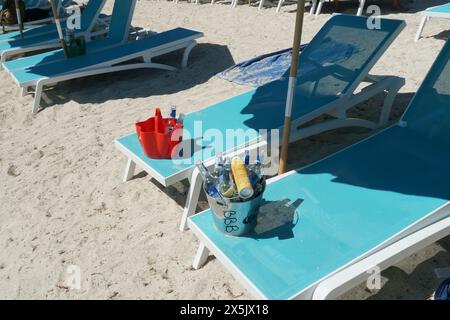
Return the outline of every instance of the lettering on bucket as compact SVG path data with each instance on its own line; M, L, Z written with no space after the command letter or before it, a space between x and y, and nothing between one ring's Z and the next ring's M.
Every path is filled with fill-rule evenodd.
M239 230L239 227L236 225L237 219L235 216L236 215L236 211L225 211L224 214L225 219L224 221L225 227L226 225L225 230L227 233L231 233L235 232Z

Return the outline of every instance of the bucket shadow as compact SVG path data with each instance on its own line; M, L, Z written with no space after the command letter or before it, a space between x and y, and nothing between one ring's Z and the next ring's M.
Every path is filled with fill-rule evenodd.
M289 199L284 199L279 201L269 201L263 200L257 218L257 223L255 229L245 237L256 239L264 239L277 238L280 240L290 239L294 237L293 230L299 219L297 209L303 201L302 199L298 199L293 202Z
M435 39L440 40L447 41L450 37L450 29L448 30L441 31L440 33L439 33L435 35L431 36L432 37Z

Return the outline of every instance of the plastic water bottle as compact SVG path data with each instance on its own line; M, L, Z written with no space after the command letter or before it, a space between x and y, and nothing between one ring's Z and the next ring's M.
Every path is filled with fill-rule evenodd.
M172 132L174 128L174 125L176 124L176 106L172 105L174 106L171 106L171 110L169 116L169 118L174 120L175 122L175 123L174 123L170 121L166 123L168 123L168 127L167 125L165 134Z
M246 150L244 154L243 160L245 165L248 166L249 166L250 162L250 155L248 150Z
M196 165L199 170L205 185L205 190L209 196L213 198L217 201L221 201L223 200L220 194L215 185L216 181L216 179L211 175L206 167L201 161L197 161Z
M264 149L259 155L258 153L253 167L253 170L260 180L262 176L262 162L264 158Z
M172 106L171 107L170 116L168 117L175 119L176 117L176 106L174 105Z
M235 190L231 174L231 159L227 157L225 160L223 167L222 173L219 180L219 190L225 198L230 198L234 196Z
M255 160L254 164L250 165L249 168L249 178L252 185L255 189L258 187L261 181L262 177L262 162L261 162L264 156L264 151L262 151L261 154L257 154L256 160Z
M213 174L212 175L217 181L222 174L223 168L223 157L221 152L218 152L215 163Z

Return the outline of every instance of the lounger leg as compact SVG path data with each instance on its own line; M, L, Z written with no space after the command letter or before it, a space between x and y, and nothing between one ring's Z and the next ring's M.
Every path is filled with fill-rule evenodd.
M183 212L179 229L183 231L187 230L187 221L188 217L194 214L196 209L201 190L202 184L202 179L199 170L195 168L192 173L191 178L191 182L188 195Z
M419 40L424 29L426 23L429 19L429 17L425 16L423 16L420 24L419 28L415 37L415 41L417 41Z
M357 16L361 16L362 13L364 8L365 2L365 0L360 0L360 5L357 12Z
M28 87L26 86L22 87L20 89L20 96L23 97L27 95L28 93Z
M193 262L193 268L197 270L201 268L206 262L207 259L209 255L209 249L202 243L200 243L200 244Z
M0 62L2 63L6 62L7 53L5 50L1 55Z
M152 62L152 56L143 56L143 61L144 61L147 68L151 68L160 69L171 71L177 71L177 68L167 65L163 64L155 63ZM133 65L129 65L127 66L131 66ZM125 68L124 70L126 70Z
M127 163L124 176L123 178L123 182L127 182L127 181L131 180L134 175L135 170L136 166L136 164L130 157L127 162Z
M185 49L184 54L183 52L182 64L182 68L188 67L187 66L190 53L192 50L197 44L197 42L196 41L192 41Z
M318 16L321 12L322 7L325 0L319 0L319 5L318 3L317 9L315 15Z
M317 7L317 0L312 0L311 2L311 6L310 10L309 15L313 15Z
M232 8L236 8L238 1L239 0L234 0L234 2L233 0L231 4Z
M261 10L264 6L264 0L260 0L260 1L259 5L258 10Z
M276 11L277 13L280 12L282 4L283 4L284 0L279 0L278 5Z
M400 79L395 79L391 86L387 89L388 92L383 103L383 104L378 125L380 126L384 126L389 120L389 119L391 112L393 103L397 94L401 88L404 84L404 80Z
M43 87L43 83L41 80L37 82L35 92L34 100L32 108L32 113L36 113L38 110L40 106L40 102L42 95Z

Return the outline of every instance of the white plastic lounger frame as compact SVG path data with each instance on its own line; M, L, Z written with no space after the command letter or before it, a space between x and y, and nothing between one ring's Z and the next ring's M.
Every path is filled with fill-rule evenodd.
M366 0L359 0L359 6L357 12L357 16L361 16L364 9L365 4ZM326 1L324 0L319 0L319 5L318 3L317 9L315 15L318 16L321 12L323 5L323 3Z
M431 18L443 18L450 19L450 14L445 12L438 12L428 11L426 10L421 12L422 18L417 32L415 37L415 41L418 41L421 37L422 33L427 22L431 20ZM435 8L440 6L438 6L429 8L430 9Z
M374 266L378 266L381 271L399 262L413 254L450 234L450 217L447 217L421 229L416 231L396 242L360 261L331 276L319 284L315 289L311 298L316 300L333 299L348 291L368 279L369 275L367 271ZM294 298L302 298L300 296ZM448 213L448 208L445 209Z
M32 112L35 113L40 109L40 102L44 86L54 84L65 81L89 76L109 73L127 70L131 70L147 68L154 68L172 71L176 71L177 68L167 65L155 63L151 62L153 58L170 52L184 48L184 52L181 64L183 68L187 66L190 51L198 44L194 39L186 38L181 41L177 41L154 48L95 65L87 68L84 68L49 78L43 78L37 81L31 81L21 85L21 95L23 96L33 92L29 89L34 86L34 100L32 108ZM142 57L143 62L137 63L116 65L131 60Z
M404 259L418 251L450 234L450 202L429 214L423 219L405 229L366 253L343 266L331 274L319 280L297 294L293 295L290 299L331 299L335 298L367 280L371 274L366 272L377 265L382 271ZM193 262L193 269L199 269L205 264L209 255L213 254L256 299L267 299L242 273L200 229L188 219L188 225L200 241L199 247ZM305 167L306 168L338 154L373 137L373 135L361 141ZM291 171L268 180L268 184L273 183L295 172ZM401 125L400 122L394 125Z
M310 3L310 8L309 15L313 15L317 7L317 1L319 0L309 0L305 1ZM276 12L280 12L282 6L285 1L286 0L279 0L277 7ZM265 0L261 0L260 6L260 10L261 9Z
M447 217L427 225L421 223L421 228L406 235L402 238L381 249L379 249L366 257L345 266L331 275L298 294L294 295L289 299L312 299L316 300L333 299L348 291L367 280L370 275L367 271L376 266L382 271L399 262L429 245L449 235L450 233L450 217ZM257 299L266 299L233 264L220 251L213 243L209 241L205 235L192 224L188 224L201 242L193 262L193 269L199 269L204 265L209 255L212 254L233 274L240 284L244 287ZM450 210L447 207L443 209L449 214Z
M318 0L307 0L306 2L310 3L310 15L313 15L316 9ZM286 1L284 0L279 0L277 7L276 12L280 12L282 4ZM239 0L231 0L230 6L233 8L236 8L238 4ZM264 6L265 0L260 0L258 7L258 11L264 8ZM195 4L198 5L200 4L200 0L195 0ZM211 5L215 3L215 0L211 0ZM178 0L175 0L175 3L178 3Z

